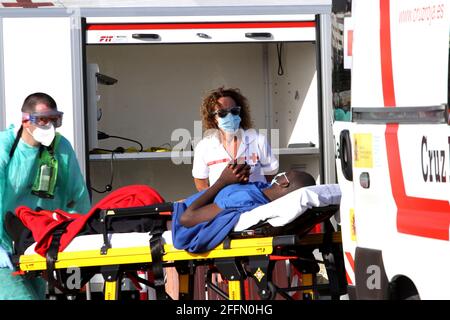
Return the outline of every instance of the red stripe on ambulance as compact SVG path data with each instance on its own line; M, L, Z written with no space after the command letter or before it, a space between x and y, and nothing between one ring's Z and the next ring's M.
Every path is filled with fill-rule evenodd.
M355 271L355 265L354 260L350 252L345 252L345 255L349 264L352 269L353 275ZM346 275L347 281L349 285L352 285L353 283L350 276L348 272L346 270Z
M315 28L315 21L282 21L280 22L232 22L210 23L143 23L121 24L92 24L87 26L87 30L149 30L153 29L156 30L173 29L177 30L184 29L222 29L257 28Z
M348 30L347 35L348 42L347 45L347 54L348 56L352 56L353 44L353 30Z
M387 153L391 184L393 196L397 206L397 230L402 233L410 234L424 237L445 240L449 240L450 214L450 204L446 201L412 197L406 195L400 156L398 138L399 124L387 124L385 133ZM380 0L380 44L382 76L382 83L384 103L385 107L396 107L395 94L393 79L391 47L390 28L390 0Z

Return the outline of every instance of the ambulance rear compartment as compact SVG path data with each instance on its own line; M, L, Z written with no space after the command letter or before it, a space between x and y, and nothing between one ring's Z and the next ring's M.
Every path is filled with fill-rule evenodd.
M229 32L221 34L218 30L189 30L194 35L187 35L185 30L171 30L170 35L164 34L164 30L145 30L145 34L158 34L159 41L142 35L142 31L127 32L123 37L115 31L91 28L88 20L85 51L86 73L88 78L95 72L117 80L114 84L106 85L97 76L97 83L91 84L87 80L88 101L87 119L89 142L89 182L90 186L102 192L107 184L111 184L113 189L130 184L146 184L156 189L168 200L182 199L196 192L192 177L192 147L202 135L200 108L203 96L210 90L221 86L237 88L248 98L254 127L258 131L265 134L275 153L279 153L280 171L294 168L309 171L320 183L322 170L320 131L322 118L320 111L320 96L317 61L318 57L318 45L316 40L315 23L313 18L308 32L301 28L282 29L269 27L256 29L235 28ZM137 143L116 138L97 139L97 130L112 135L140 141L146 151L137 153L129 147L140 148ZM91 153L94 147L111 150L121 147L132 152L95 154ZM100 200L105 195L93 192L93 202ZM172 154L165 149L183 149L185 153ZM257 37L245 37L251 32ZM229 38L223 38L226 33Z

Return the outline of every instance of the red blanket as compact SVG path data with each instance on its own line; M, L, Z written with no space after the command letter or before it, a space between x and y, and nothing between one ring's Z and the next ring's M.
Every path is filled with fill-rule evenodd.
M99 209L107 209L143 206L165 202L156 190L144 185L132 185L117 189L98 202L87 214L71 214L61 210L48 210L34 211L25 206L21 206L16 209L16 214L28 229L30 229L36 242L35 252L44 257L51 243L53 231L64 222L71 221L68 225L65 232L61 237L59 251L63 251L84 226L90 217Z

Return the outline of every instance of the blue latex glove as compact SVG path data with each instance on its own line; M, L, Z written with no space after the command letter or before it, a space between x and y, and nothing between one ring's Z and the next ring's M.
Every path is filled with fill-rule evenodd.
M14 268L10 259L9 254L9 253L0 246L0 268L8 268L12 270L14 270Z

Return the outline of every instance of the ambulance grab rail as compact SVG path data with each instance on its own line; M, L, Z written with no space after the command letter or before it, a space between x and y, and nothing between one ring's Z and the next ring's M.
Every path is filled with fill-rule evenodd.
M450 124L449 112L449 108L448 104L440 104L442 105L429 106L407 107L386 107L374 108L356 107L352 108L352 121L357 123L378 124L394 123L405 124L428 124L445 123Z

